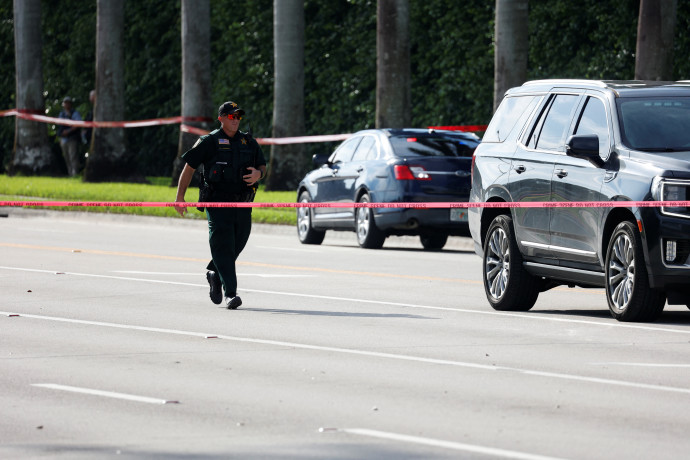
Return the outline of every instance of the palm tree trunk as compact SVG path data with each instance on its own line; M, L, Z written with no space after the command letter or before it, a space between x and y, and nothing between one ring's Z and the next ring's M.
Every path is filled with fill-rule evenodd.
M527 72L529 32L528 27L528 0L496 0L495 27L495 56L494 79L494 112L502 100L506 91L513 87L522 85L526 80Z
M409 22L409 0L379 0L377 4L377 49L376 104L376 128L398 128L409 127L411 120L411 80L410 57Z
M673 79L673 56L674 36L677 12L677 0L641 0L640 5L638 25L635 70L635 79L642 80L657 80L661 81Z
M96 101L94 109L94 121L117 121L125 119L124 62L123 44L124 24L124 0L97 0L96 66ZM84 180L91 182L116 181L143 181L143 176L136 171L133 158L126 149L124 128L98 128L94 130L91 149L84 172Z
M274 92L273 137L289 137L305 135L304 101L304 0L274 0ZM303 169L307 162L303 156L303 144L291 144L280 146L272 146L266 183L266 188L272 190L295 190L303 173Z
M183 117L207 117L213 113L211 93L210 20L210 0L182 0L181 5L182 76L181 111ZM178 147L178 153L173 165L172 185L176 185L184 165L181 155L191 148L199 136L186 132L180 131ZM186 121L183 123L206 130L211 128L210 123Z
M44 114L42 58L41 15L41 0L14 0L14 24L16 67L16 99L17 109L31 113ZM47 127L42 123L22 119L17 116L15 128L15 146L13 159L9 167L9 174L40 175L56 174L59 170L59 164L57 158L52 152L48 142Z

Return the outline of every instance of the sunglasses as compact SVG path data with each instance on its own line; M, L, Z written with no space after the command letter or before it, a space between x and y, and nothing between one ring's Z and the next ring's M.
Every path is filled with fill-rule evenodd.
M231 120L242 120L242 115L241 115L238 113L227 114L227 118Z

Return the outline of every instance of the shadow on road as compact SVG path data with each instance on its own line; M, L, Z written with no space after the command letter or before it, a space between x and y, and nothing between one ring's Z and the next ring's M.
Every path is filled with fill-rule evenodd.
M386 318L428 319L440 319L438 318L418 315L404 314L393 314L372 313L350 312L323 311L315 310L278 309L277 309L241 308L246 311L293 315L306 315L323 316L346 317Z

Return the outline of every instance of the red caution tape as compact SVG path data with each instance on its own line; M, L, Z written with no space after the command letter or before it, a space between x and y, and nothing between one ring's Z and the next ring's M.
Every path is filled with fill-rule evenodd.
M213 208L217 207L246 208L402 208L425 209L450 208L588 208L631 207L690 207L690 201L613 201L591 202L501 202L470 203L466 202L423 202L413 203L409 202L383 203L273 203L247 202L215 202L209 203L203 202L185 203L169 202L107 202L85 201L0 201L0 207L6 206L21 207L130 207L206 207Z
M257 143L263 145L283 145L299 143L308 143L325 142L340 141L349 138L352 134L336 134L332 135L319 135L294 137L274 138L257 138ZM201 136L209 133L209 131L194 127L186 124L181 124L181 131Z

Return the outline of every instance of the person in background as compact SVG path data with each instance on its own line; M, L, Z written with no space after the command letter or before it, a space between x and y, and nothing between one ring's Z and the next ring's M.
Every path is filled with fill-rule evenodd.
M196 169L203 164L204 168L204 185L212 191L206 202L249 202L253 201L258 181L266 176L266 161L258 143L249 133L239 131L239 123L245 113L235 102L226 102L219 107L218 116L221 127L198 139L192 148L182 155L186 163L179 179L176 199L176 203L185 203L185 194ZM207 267L207 277L210 287L210 296L213 303L220 304L225 293L225 304L228 309L237 309L243 302L237 294L237 280L235 262L248 240L251 230L251 218L252 208L214 207L205 209L209 227L209 241L212 258ZM181 216L187 211L187 207L174 207Z
M57 134L60 138L60 144L65 162L66 163L69 176L75 176L81 171L81 162L79 156L79 148L80 128L75 126L62 125L58 125L57 130ZM58 118L71 120L82 121L82 118L79 112L73 108L73 100L68 96L63 99L62 105L63 109L59 113Z

